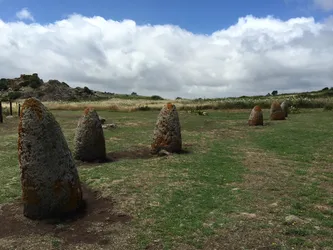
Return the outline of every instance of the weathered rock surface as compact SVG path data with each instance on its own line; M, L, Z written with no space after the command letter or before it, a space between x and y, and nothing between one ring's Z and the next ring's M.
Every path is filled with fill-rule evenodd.
M99 117L99 118L101 122L101 124L104 124L106 121L106 119L100 116Z
M254 126L263 125L263 114L260 106L255 106L252 110L249 117L248 122L248 123L250 126Z
M40 101L34 98L29 98L23 103L20 118L18 133L18 156L21 173L22 197L24 209L23 212L26 217L33 219L42 219L60 216L76 210L82 205L82 193L78 173L70 150L60 127L54 117Z
M270 119L273 120L285 120L285 114L280 105L279 102L275 101L271 104L270 115Z
M162 150L166 150L168 152L173 153L177 153L181 152L182 148L181 128L177 111L175 105L168 103L161 110L158 116L154 131L153 142L151 146L151 153L155 154Z
M75 145L74 146L74 159L78 160L90 162L97 161L102 161L106 160L106 150L104 134L101 122L97 113L94 109L88 108L84 110L84 114L79 120L76 131L74 141Z
M288 117L289 109L289 103L287 101L283 101L285 102L282 102L281 107L285 114L285 117Z

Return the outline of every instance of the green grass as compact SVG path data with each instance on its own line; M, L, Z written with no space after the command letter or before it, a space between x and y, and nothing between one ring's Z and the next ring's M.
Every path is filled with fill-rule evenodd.
M291 114L286 121L268 121L268 110L264 111L265 127L248 127L247 122L250 110L236 112L220 111L209 111L209 116L201 116L183 111L179 112L184 147L189 153L160 158L138 159L123 159L119 161L89 167L79 166L80 179L94 190L100 191L102 196L111 197L115 202L115 210L130 214L133 218L128 226L135 235L135 239L132 243L132 249L142 249L154 245L160 249L209 249L213 244L216 249L249 249L266 246L277 246L281 249L310 249L324 247L330 250L333 234L333 202L332 198L333 182L332 168L333 156L331 152L333 133L331 126L333 118L332 113L319 110L301 110L301 114ZM108 152L132 150L150 145L158 111L117 112L99 111L100 115L117 124L118 128L104 131ZM17 158L17 118L0 125L0 136L2 140L0 147L1 174L0 179L0 203L12 202L20 196L19 170ZM73 149L73 141L77 120L82 113L78 111L52 111L60 124L71 149ZM290 214L298 216L302 221L288 226L285 222L285 217ZM60 247L61 241L55 240L53 244Z

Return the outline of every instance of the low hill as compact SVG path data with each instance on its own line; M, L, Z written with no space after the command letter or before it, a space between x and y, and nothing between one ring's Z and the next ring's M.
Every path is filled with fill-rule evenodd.
M130 94L119 94L107 92L95 91L91 90L87 87L80 87L72 88L67 83L56 80L50 80L45 82L39 77L37 73L31 75L21 74L20 77L11 79L5 78L0 78L0 101L5 101L19 99L23 99L31 97L35 97L43 101L90 101L114 98L123 99L133 99L156 100L163 100L163 98L157 95L149 96L141 96L134 92Z
M0 81L0 99L4 101L8 100L23 99L30 97L36 97L43 101L75 101L91 99L95 99L99 97L95 92L86 87L82 88L78 87L76 88L72 88L67 84L65 82L61 82L57 80L50 80L46 82L39 78L38 73L33 73L35 74L29 75L21 74L20 77L11 79L1 78Z

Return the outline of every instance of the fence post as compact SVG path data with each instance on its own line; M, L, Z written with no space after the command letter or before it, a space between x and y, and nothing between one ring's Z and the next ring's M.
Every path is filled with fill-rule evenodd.
M2 108L2 103L0 100L0 123L3 123L3 119Z
M18 104L18 117L20 117L21 108L21 104Z
M13 112L12 114L12 101L10 101L9 105L10 103L10 114L12 117Z

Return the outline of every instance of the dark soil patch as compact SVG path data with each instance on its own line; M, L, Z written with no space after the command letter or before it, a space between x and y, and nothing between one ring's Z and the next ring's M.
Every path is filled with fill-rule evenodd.
M118 161L122 159L148 159L153 157L155 156L150 153L150 148L148 147L139 147L141 148L132 149L125 151L111 152L107 154L107 158L111 160L112 161Z
M131 220L130 216L123 214L116 214L112 212L113 205L111 200L103 198L99 198L98 192L90 190L86 187L82 185L84 199L86 206L74 215L65 217L60 219L46 220L39 221L37 220L31 220L23 216L23 206L19 201L11 204L6 204L0 207L0 219L1 223L0 232L0 238L15 236L20 237L38 235L49 235L63 240L65 244L87 243L88 244L107 244L103 236L109 234L108 230L103 230L103 228L117 222L125 223ZM98 229L96 229L96 225L98 225Z
M152 154L149 147L138 147L140 148L131 149L126 151L122 151L112 152L107 153L106 159L97 161L91 162L76 161L76 165L79 166L86 167L90 167L100 165L101 163L105 163L119 161L123 159L148 159L156 157L159 157L155 154ZM184 145L183 149L179 152L176 154L188 154L192 152L188 149L188 148L194 145L190 144L184 144Z

